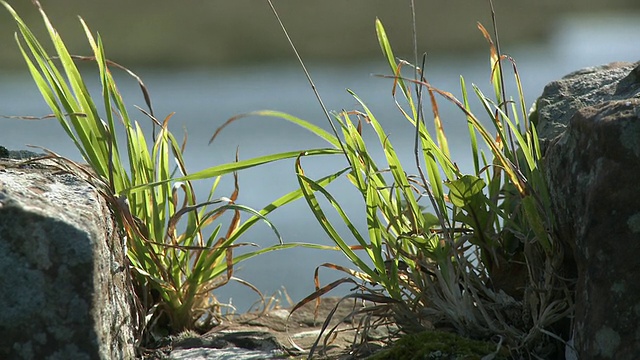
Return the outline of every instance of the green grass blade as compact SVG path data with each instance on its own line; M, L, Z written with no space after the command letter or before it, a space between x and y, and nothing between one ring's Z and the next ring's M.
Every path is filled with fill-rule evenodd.
M300 158L296 162L296 169L301 190L312 212L325 232L347 257L353 264L373 278L377 278L376 274L351 248L338 233L331 223L328 220L317 199L313 193L320 192L331 204L341 217L347 227L360 245L367 249L368 243L361 235L342 208L331 194L326 191L320 184L305 176L300 164Z
M476 176L480 174L480 166L479 157L480 151L478 147L477 138L472 120L469 115L466 115L471 145L471 149L474 167L475 172ZM463 100L463 104L468 113L471 113L471 110L468 98L468 93L466 88L466 84L463 77L460 75L460 83L462 94Z
M173 181L189 181L206 179L261 165L286 159L295 158L302 154L306 156L331 155L342 155L342 151L335 149L314 149L310 150L285 152L261 156L246 160L242 160L232 163L224 164L212 167L180 177L173 179ZM137 185L127 189L123 190L123 193L128 194L147 189L169 182L171 180L163 180L141 185Z

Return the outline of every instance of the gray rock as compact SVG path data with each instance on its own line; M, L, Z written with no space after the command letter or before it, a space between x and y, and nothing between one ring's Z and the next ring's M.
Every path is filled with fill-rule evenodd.
M640 69L637 64L615 64L578 71L546 87L543 96L538 101L537 120L541 137L546 139L545 168L556 218L557 233L574 257L577 277L575 299L575 315L572 332L577 358L602 359L636 359L640 349L640 284L637 278L640 270L640 187L638 182L640 178Z
M30 151L26 150L9 150L3 146L0 145L0 158L19 159L26 159L38 157L45 155L43 154Z
M0 290L0 359L130 359L135 357L130 294L127 286L123 245L115 229L114 222L104 201L95 189L79 178L59 172L47 166L20 166L16 160L1 160L0 165Z
M284 355L282 352L275 352L256 350L251 350L233 347L231 348L218 349L206 348L200 348L180 349L172 351L169 357L170 360L204 360L208 359L225 360L253 360L276 359L282 359Z
M215 359L244 360L282 358L285 354L284 348L272 333L264 331L220 331L208 333L204 336L187 338L173 343L173 349L168 359L175 360Z
M579 109L613 100L622 100L640 96L640 86L635 80L638 75L638 70L634 70L637 64L622 62L615 62L610 64L582 69L569 74L559 80L549 83L536 103L536 109L530 118L536 125L544 149L556 137L562 135L568 125L571 118Z

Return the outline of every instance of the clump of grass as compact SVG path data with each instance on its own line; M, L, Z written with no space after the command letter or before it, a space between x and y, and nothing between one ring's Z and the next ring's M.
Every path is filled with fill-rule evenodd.
M28 27L7 2L0 1L13 17L19 29L16 40L29 70L44 99L63 128L91 169L87 171L81 166L50 152L50 156L61 162L65 169L76 172L96 185L113 210L126 241L128 262L138 296L140 341L156 340L165 335L195 328L198 321L216 316L220 306L212 291L232 280L240 281L261 295L255 287L233 276L234 265L265 252L297 246L328 248L311 244L284 244L277 231L265 217L270 212L303 196L300 190L285 195L258 211L236 203L239 192L236 171L246 168L298 156L298 151L263 156L216 166L193 173L187 171L184 160L184 143L177 140L169 128L170 115L161 120L154 115L148 91L139 77L107 59L100 36L95 37L81 18L81 24L93 53L91 57L72 57L38 1L33 1L41 15L56 55L51 57ZM139 123L131 118L111 73L114 68L122 68L137 79L145 97L148 110L139 109L155 126L150 138L145 136ZM278 241L273 245L263 247L238 240L251 226L260 220L265 221L273 230ZM96 63L102 88L101 97L92 97L74 60L90 60ZM235 174L235 191L228 197L215 197L215 189L224 174ZM205 201L197 202L193 181L213 179L211 189ZM255 249L241 254L233 253L237 248L249 246ZM221 217L226 212L231 212L231 219L224 223ZM251 214L249 220L241 221L241 212ZM118 123L124 133L124 146L119 136ZM316 154L327 152L319 149Z
M170 116L156 119L146 89L140 80L149 110L141 110L157 128L149 143L137 122L131 119L109 70L118 65L107 61L100 37L95 37L81 20L102 85L101 115L72 57L37 1L59 64L46 51L13 9L3 1L19 27L18 45L42 96L93 171L85 173L100 189L115 212L127 241L129 262L142 299L141 327L151 333L160 328L173 332L194 328L197 320L213 314L218 305L211 291L233 279L233 266L239 262L268 251L302 245L281 243L236 256L233 249L249 244L236 242L247 229L272 211L303 196L315 217L339 250L352 262L354 270L331 264L320 265L346 273L346 277L322 287L316 270L316 291L295 306L294 310L345 283L355 284L354 292L345 298L357 297L378 304L370 309L359 310L386 320L366 322L365 328L393 322L407 335L432 328L449 328L463 336L486 339L499 336L503 346L514 354L530 352L544 358L550 351L543 345L563 338L556 324L568 318L572 310L570 293L563 279L556 273L562 260L562 249L552 235L553 221L548 192L541 171L541 156L535 126L529 122L515 61L503 54L484 27L479 28L490 43L492 98L473 85L473 91L490 123L487 127L471 109L466 83L461 77L462 100L431 85L423 74L425 60L418 66L417 46L413 63L395 57L382 22L376 19L376 31L382 52L390 67L394 98L401 114L415 129L415 164L403 164L381 124L362 99L350 91L360 109L329 114L317 95L333 131L329 132L294 116L266 110L255 114L279 118L299 125L328 142L330 148L280 153L222 165L189 174L183 160L184 143L179 143L169 129ZM259 212L237 204L238 188L228 197L213 197L220 177L242 169L293 157L300 189L280 197ZM463 173L452 159L438 106L439 97L457 105L468 128L474 166L473 173ZM345 175L363 200L362 216L368 221L366 234L357 228L339 202L326 188L327 184ZM337 155L345 158L346 166L317 180L305 174L303 163L310 155ZM511 63L518 92L515 100L506 96L503 62ZM347 227L351 239L339 234L320 201L325 199ZM205 202L197 202L192 181L215 179ZM115 123L121 123L125 134L125 147L120 146ZM369 128L377 137L376 145L367 143L362 136ZM378 162L368 149L379 145L385 158ZM232 218L223 231L220 216L231 211ZM429 131L425 123L426 113L431 113L435 131ZM252 217L242 223L240 212L250 213ZM216 134L241 116L229 120ZM310 247L329 249L318 245L301 244Z
M558 272L563 259L562 249L552 234L554 222L547 189L541 170L542 158L535 127L529 120L515 61L502 53L485 28L479 24L479 29L490 45L490 75L494 97L486 96L478 86L471 87L490 125L486 126L472 110L466 82L460 78L462 101L450 93L432 86L423 74L425 58L418 67L417 45L414 63L396 58L381 21L376 20L376 31L382 52L390 68L394 99L401 114L415 129L415 175L409 174L377 118L357 95L349 91L361 108L330 114L315 91L334 133L323 132L305 121L288 115L272 112L260 113L298 124L329 142L346 161L347 167L329 175L332 179L345 175L363 199L362 215L367 220L367 233L361 233L337 199L322 184L304 174L304 152L296 160L296 170L300 187L313 214L326 233L356 268L350 269L331 264L320 265L344 272L349 276L321 287L317 270L315 275L316 291L295 306L294 310L345 283L356 284L355 292L344 298L355 297L379 303L372 310L396 323L406 334L444 326L466 337L489 339L498 336L502 344L514 354L531 353L544 357L561 347L563 326L573 310L568 285ZM438 105L438 97L457 106L468 128L474 168L472 173L463 173L452 159ZM373 131L384 154L384 165L376 162L363 135L368 127ZM342 220L351 239L339 233L318 198L324 199ZM510 63L517 92L515 99L507 96L503 65ZM313 82L284 26L280 23L314 90ZM426 106L430 106L435 132L429 131L425 123ZM404 75L407 68L412 69L410 77Z

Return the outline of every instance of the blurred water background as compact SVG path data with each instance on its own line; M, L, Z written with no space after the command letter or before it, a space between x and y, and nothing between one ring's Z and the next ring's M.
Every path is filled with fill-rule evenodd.
M74 54L88 54L76 16L80 15L103 37L108 57L140 74L150 91L156 116L163 117L175 111L171 128L178 133L184 128L188 133L187 159L190 171L233 161L237 147L243 159L263 154L325 146L324 142L289 124L269 118L249 118L230 125L212 145L206 145L214 130L230 117L253 110L272 109L290 113L329 130L328 123L265 2L256 0L178 2L174 1L129 1L91 2L76 0L41 1ZM355 100L344 89L351 89L370 106L389 134L389 138L408 165L413 163L413 131L393 104L390 81L372 75L390 73L378 49L373 24L376 15L384 22L398 56L412 60L409 2L368 0L290 1L274 1L301 52L329 110L357 109ZM615 61L639 61L640 5L634 1L565 1L495 1L503 51L516 60L529 107L547 83L580 68ZM417 10L419 49L427 52L426 76L433 85L459 96L459 76L490 93L487 44L476 29L477 20L489 27L491 16L487 2L469 1L420 1ZM263 255L240 265L235 275L255 285L268 296L284 287L295 302L313 291L313 270L325 261L348 266L341 253L294 249ZM12 36L15 29L7 14L0 11L0 115L43 115L50 114L20 59ZM0 118L0 144L10 149L25 149L27 144L42 146L76 160L82 159L55 120L27 121ZM292 160L240 172L240 202L258 209L297 187ZM269 217L287 242L330 243L303 200L276 211ZM439 102L454 159L462 169L471 170L465 116L443 101ZM346 181L337 182L329 188L351 214L361 230L366 231L361 200ZM258 297L246 288L233 283L215 292L221 302L230 301L244 312ZM135 119L149 123L132 105L145 106L135 81L121 74L116 79ZM306 174L318 177L345 166L342 157L304 159ZM241 240L266 245L277 240L264 224L253 229ZM41 26L36 13L28 1L10 1L30 25ZM90 90L99 96L99 82L86 67ZM343 275L326 269L320 272L324 284ZM217 196L229 195L233 185L230 177L222 184ZM210 183L197 184L203 197ZM333 294L347 292L346 286ZM369 146L375 150L374 137Z

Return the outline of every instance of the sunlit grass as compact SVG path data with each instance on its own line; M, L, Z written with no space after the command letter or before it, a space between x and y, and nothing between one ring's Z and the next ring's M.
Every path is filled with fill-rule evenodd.
M499 343L514 353L534 351L547 342L556 342L560 337L554 333L557 321L567 319L572 310L570 295L564 280L555 271L563 257L552 231L554 221L547 189L541 170L542 158L535 127L529 120L515 61L502 53L485 28L479 24L480 31L489 43L492 97L473 84L470 97L466 82L460 77L461 101L449 92L433 87L423 75L424 64L413 64L395 56L381 21L376 20L376 34L384 57L389 65L392 90L399 111L415 130L415 163L403 165L388 135L364 100L349 91L359 105L358 110L327 113L317 91L318 98L334 133L319 132L304 121L281 114L262 113L299 124L326 140L345 158L346 166L330 176L346 176L364 202L358 217L366 218L367 232L360 231L335 195L304 172L305 153L296 158L296 174L309 208L323 229L353 265L351 269L331 264L319 265L345 272L346 277L321 287L316 270L316 291L295 306L294 310L345 283L353 283L355 292L346 297L358 297L384 305L388 317L407 333L438 327L454 328L460 335L489 339L497 335L504 339ZM463 173L452 159L438 104L442 99L456 106L468 124L473 173ZM507 96L504 75L510 68L517 91L515 98ZM314 89L313 81L281 22L283 29ZM476 115L469 104L475 97L484 112ZM435 131L431 133L425 123L426 114L431 114ZM383 159L377 159L371 154L374 146L383 151ZM378 141L366 142L364 134L372 131ZM408 165L417 169L417 174L408 174ZM347 227L346 233L338 232L338 225ZM380 307L374 307L375 314L380 315Z
M107 61L100 36L94 36L82 19L81 24L93 54L88 59L97 65L102 91L100 99L92 97L74 61L82 58L71 56L41 7L37 3L56 55L51 56L7 3L2 2L15 20L20 32L15 37L31 74L45 101L93 171L83 174L98 187L114 211L127 242L129 263L139 298L141 330L155 337L194 328L199 319L215 316L219 306L212 291L234 279L234 265L265 252L297 246L321 249L339 249L352 264L351 268L319 262L319 267L335 269L347 276L324 286L315 272L316 291L294 306L294 310L347 282L355 287L345 298L357 297L378 304L370 310L407 334L444 326L468 337L490 339L497 335L512 354L535 351L539 344L558 340L554 325L569 316L572 310L566 284L555 272L563 256L552 233L554 221L546 185L541 171L542 161L535 126L530 122L515 61L502 53L484 26L478 25L490 48L491 96L460 78L461 97L432 86L424 74L425 60L418 64L417 49L413 63L396 57L381 21L375 20L376 35L390 73L386 77L401 116L415 129L414 163L403 163L387 132L362 98L349 91L359 107L355 110L329 113L317 95L332 129L327 131L301 118L271 110L250 113L294 123L327 142L327 148L271 154L188 173L184 159L184 146L169 129L171 114L159 120L153 112L146 87L137 76L149 109L140 111L155 126L152 134L145 136L139 123L131 118L110 72L121 66ZM236 171L285 159L295 159L295 174L300 188L283 196L259 211L235 203L239 194ZM304 197L312 215L336 247L284 242L266 216L276 209ZM468 129L473 171L461 172L451 154L438 103L443 100L456 106ZM357 214L346 213L342 200L329 191L326 185L345 176L364 205ZM345 165L317 179L304 172L307 158L320 155L343 157ZM238 240L255 223L262 220L272 227L276 244L264 247ZM234 174L235 190L227 198L214 195L221 176ZM197 201L193 181L211 180L211 187L205 201ZM514 98L506 95L505 73L512 73L517 92ZM354 215L366 220L366 232L355 225ZM225 127L244 116L232 117L212 137L212 142ZM476 115L469 104L476 99L483 112ZM240 254L233 253L240 245L254 249ZM375 147L383 152L380 160L373 155ZM433 123L433 131L425 124L428 117ZM367 132L375 136L373 141L365 140ZM82 169L67 160L70 169ZM242 222L242 212L252 217ZM118 136L121 125L124 141ZM220 217L229 212L230 220Z
M183 151L185 144L178 141L169 128L171 114L162 119L155 117L146 87L135 74L107 60L100 36L94 36L81 18L80 22L92 51L92 57L72 56L39 4L34 2L45 24L55 56L51 56L18 15L6 2L1 2L14 18L19 30L16 40L29 70L45 101L92 171L87 173L81 166L50 153L52 157L64 162L65 169L76 172L96 185L113 210L126 241L128 259L138 297L140 341L143 334L157 338L167 334L194 328L197 322L217 315L219 305L212 291L232 280L237 280L259 293L255 287L233 276L234 265L265 252L297 246L325 249L329 247L319 245L284 243L279 234L265 216L276 209L303 196L301 191L292 191L258 211L236 203L239 191L236 171L271 162L298 156L298 151L268 155L221 165L191 173L186 170ZM146 137L139 123L132 119L111 74L113 68L125 70L137 79L145 97L148 110L139 110L154 126L154 132ZM263 220L273 229L275 244L270 245L237 242L254 223ZM76 60L91 60L97 65L102 91L100 97L92 97L76 64ZM234 173L236 190L227 197L214 196L221 176ZM211 180L211 188L205 201L197 201L193 185L194 180ZM309 154L334 153L332 149L309 150ZM251 249L240 254L233 253L239 246ZM241 212L252 216L241 222ZM124 143L120 137L119 127L124 133ZM230 219L220 217L228 211Z

